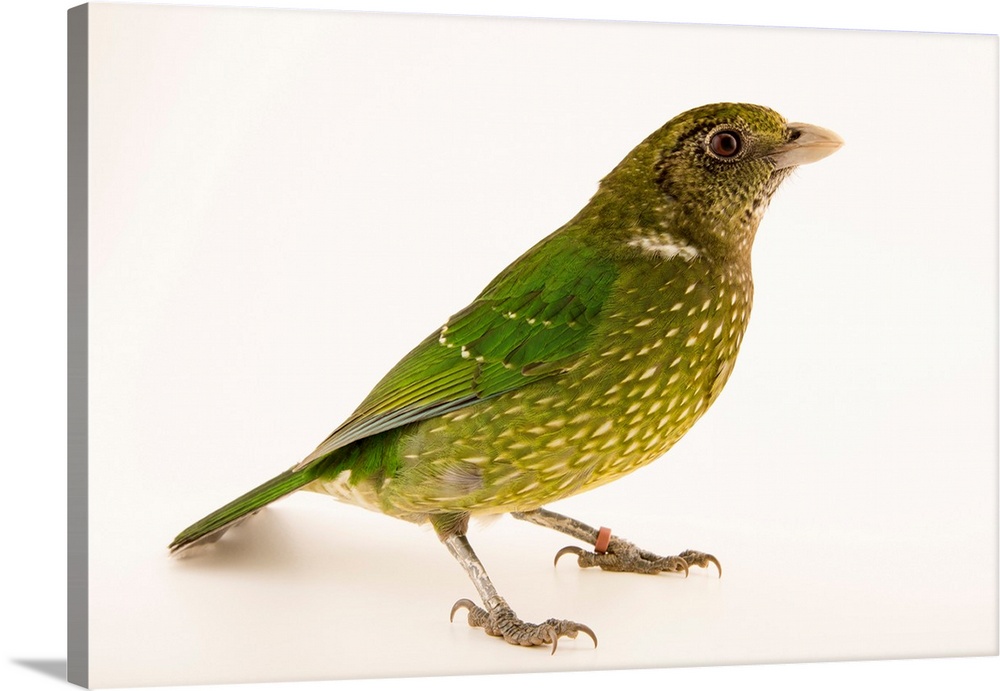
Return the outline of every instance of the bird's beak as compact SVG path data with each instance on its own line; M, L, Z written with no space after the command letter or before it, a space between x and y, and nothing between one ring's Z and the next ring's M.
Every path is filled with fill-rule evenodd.
M828 156L840 148L844 143L842 138L830 130L818 126L802 123L788 123L786 126L789 133L789 140L771 153L770 158L775 162L775 169L782 169L815 162Z

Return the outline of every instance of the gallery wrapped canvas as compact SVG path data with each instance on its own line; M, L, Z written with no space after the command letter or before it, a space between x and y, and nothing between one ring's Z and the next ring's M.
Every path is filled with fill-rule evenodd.
M98 3L69 11L70 164L70 680L93 687L466 675L996 654L996 37Z

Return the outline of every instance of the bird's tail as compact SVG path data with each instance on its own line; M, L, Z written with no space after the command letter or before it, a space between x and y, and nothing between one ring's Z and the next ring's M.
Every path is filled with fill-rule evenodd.
M217 541L226 530L252 515L268 504L279 498L299 489L314 479L314 474L309 468L297 471L289 470L273 478L205 517L187 528L178 535L169 546L171 554L177 554L197 545Z

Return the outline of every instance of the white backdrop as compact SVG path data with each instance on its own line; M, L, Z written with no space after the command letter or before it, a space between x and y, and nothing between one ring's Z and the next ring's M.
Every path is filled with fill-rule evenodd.
M448 673L565 670L996 653L996 41L979 37L386 16L100 5L92 10L91 114L92 682L98 686ZM755 252L757 304L737 370L719 404L667 458L629 478L555 507L668 554L691 546L716 553L726 568L725 579L694 573L687 581L550 568L551 556L566 539L507 519L470 535L501 591L525 619L565 616L594 626L602 646L564 642L555 658L502 645L446 617L452 602L475 591L430 532L313 496L290 497L221 543L213 556L185 562L166 560L164 546L180 528L302 457L345 416L396 359L472 297L500 268L583 205L600 177L648 132L682 109L717 100L752 100L841 133L845 149L787 181L764 221Z

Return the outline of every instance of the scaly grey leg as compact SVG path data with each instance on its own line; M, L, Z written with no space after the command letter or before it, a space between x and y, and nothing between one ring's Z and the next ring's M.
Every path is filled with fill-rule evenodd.
M443 538L444 544L466 571L477 590L485 608L480 607L468 599L461 599L452 607L451 620L460 608L468 609L468 622L471 626L483 628L489 635L501 637L510 644L525 646L552 645L552 654L554 654L560 637L576 638L579 631L591 637L596 648L597 642L596 636L589 627L575 622L550 618L541 624L527 623L519 619L504 599L499 596L482 563L474 552L465 535L452 534Z

